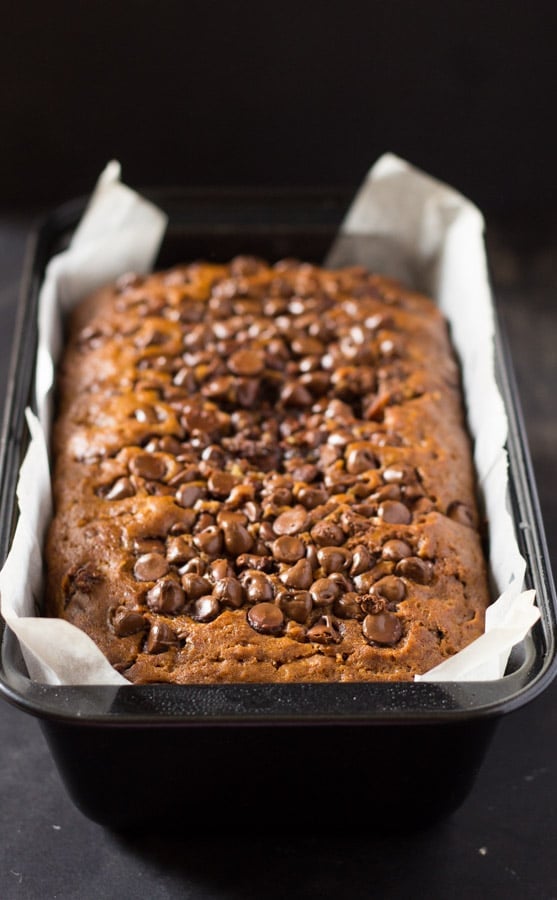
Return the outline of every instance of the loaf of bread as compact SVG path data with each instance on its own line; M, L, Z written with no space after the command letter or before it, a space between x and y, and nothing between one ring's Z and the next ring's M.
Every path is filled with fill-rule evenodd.
M52 442L55 515L47 537L47 615L65 618L89 634L117 670L134 683L287 682L409 680L457 652L483 632L485 608L490 601L469 436L465 422L459 371L444 318L430 299L362 268L330 270L288 259L271 266L252 257L238 257L225 265L198 262L144 277L128 275L80 304L70 319L65 351L59 367L57 409Z

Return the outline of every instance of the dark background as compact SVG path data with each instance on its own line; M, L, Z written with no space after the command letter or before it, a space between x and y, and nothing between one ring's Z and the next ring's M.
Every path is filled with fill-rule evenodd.
M557 254L556 101L557 5L539 0L382 1L283 0L250 2L120 0L5 2L0 20L0 406L1 410L25 247L38 212L89 191L109 158L121 160L124 180L135 187L158 185L291 185L356 187L376 157L390 150L455 186L479 205L486 217L488 249L498 313L508 334L524 412L553 568L557 565L557 480L554 475L557 438ZM423 898L429 900L557 900L557 686L554 682L537 700L502 721L472 792L455 815L437 827L398 838L366 833L366 823L381 817L381 809L362 808L363 828L316 835L323 811L308 809L304 835L262 832L257 821L249 835L222 827L216 810L215 834L170 839L159 834L156 820L151 833L140 837L116 835L86 819L70 801L35 720L2 702L0 710L0 895L3 900L79 900L139 897L249 900L270 897ZM146 760L146 777L156 777L156 760Z
M4 2L0 32L0 200L9 206L51 203L88 191L102 167L112 156L121 159L125 180L136 186L159 184L313 184L357 185L376 157L389 149L458 187L494 218L555 221L557 179L548 176L555 164L556 35L557 7L550 2L451 0L368 0L292 0L223 2L218 0L115 0L34 2Z

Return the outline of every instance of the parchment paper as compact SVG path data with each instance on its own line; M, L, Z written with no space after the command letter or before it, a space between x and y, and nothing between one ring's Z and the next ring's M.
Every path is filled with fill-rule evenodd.
M464 650L416 680L484 680L502 677L513 645L522 640L539 617L533 591L522 591L526 564L520 554L509 509L506 441L507 421L494 375L493 310L484 248L482 215L465 197L390 153L379 158L356 194L326 262L330 266L357 262L399 277L436 298L450 323L452 337L462 364L470 427L474 438L475 462L490 530L490 571L498 598L488 610L485 634ZM88 207L68 249L51 260L40 293L36 392L38 416L26 411L32 440L21 468L17 492L20 515L11 551L0 575L1 613L18 638L32 679L52 684L129 684L109 664L90 638L67 622L37 616L42 587L42 546L51 511L48 436L52 416L51 399L56 362L61 348L61 316L87 294L126 271L147 272L152 267L167 223L162 212L120 182L120 164L112 161L102 173Z

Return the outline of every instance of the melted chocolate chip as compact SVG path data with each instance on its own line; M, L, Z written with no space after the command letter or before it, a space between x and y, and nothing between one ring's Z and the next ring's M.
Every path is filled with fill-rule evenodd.
M218 599L212 595L207 595L199 598L195 601L189 611L192 618L197 621L202 622L207 622L211 621L217 617L220 611L220 605Z
M221 552L223 544L223 538L220 529L215 525L211 525L200 532L195 534L192 541L199 550L211 556L216 556Z
M147 480L152 480L156 481L162 479L166 472L166 463L163 458L149 453L140 453L131 460L129 466L131 472L135 475Z
M294 589L305 590L309 588L313 580L313 571L310 563L306 558L298 560L295 564L280 575L281 582L286 586Z
M205 497L205 490L203 485L198 483L190 482L181 485L176 492L176 502L181 506L185 508L192 508L196 502Z
M374 558L368 549L362 545L357 545L352 551L352 563L350 567L350 575L355 576L361 574L371 568L375 562Z
M297 534L306 530L308 522L308 517L306 509L301 506L297 506L278 516L273 525L274 531L279 535L292 535Z
M193 572L188 572L182 576L181 583L188 600L195 600L200 597L211 593L211 589L212 587L209 581L200 574Z
M400 639L402 635L402 627L400 621L396 615L388 611L384 611L376 614L370 614L365 617L362 626L362 630L366 639L374 643L387 646L394 646Z
M321 546L339 546L345 541L345 535L343 529L338 525L331 522L323 521L317 523L311 530L311 536L315 543Z
M155 581L165 575L168 571L169 567L169 563L162 554L152 552L141 555L135 563L133 571L134 576L137 580L144 581Z
M152 625L147 640L145 649L148 653L155 654L164 652L174 646L178 645L179 641L173 629L165 623L161 622Z
M236 484L236 478L232 475L230 473L217 471L212 473L208 481L208 488L211 494L219 498L227 498L232 489Z
M240 580L242 585L247 594L247 598L251 603L262 601L271 601L274 596L274 592L272 584L264 573L254 570L247 570L241 573Z
M360 602L360 598L358 594L354 592L346 592L335 600L333 606L333 611L336 617L346 619L351 618L360 619L364 616Z
M412 549L408 543L402 540L392 539L393 540L386 541L382 548L381 553L383 559L396 562L407 557L412 555Z
M126 637L139 632L144 631L147 627L147 621L143 615L135 610L130 610L122 606L115 611L112 620L112 627L115 634L119 637Z
M175 614L179 612L183 609L185 602L185 594L181 587L174 581L170 579L166 579L157 582L153 588L146 594L146 601L149 608L156 612L168 614Z
M337 643L343 638L333 618L328 615L323 615L307 632L307 638L312 642L325 645Z
M177 565L182 565L194 558L196 554L190 543L181 535L176 537L170 537L167 542L167 548L166 555L169 563Z
M239 350L231 356L228 362L228 368L234 374L242 376L252 376L259 375L263 370L265 361L264 355L261 351L251 350Z
M404 600L406 593L406 588L402 579L394 576L385 576L374 583L372 587L372 591L389 601L396 604Z
M378 514L386 523L393 524L409 524L412 519L412 515L407 506L400 502L395 500L385 500L378 509Z
M432 563L419 557L414 556L410 556L400 560L397 564L395 570L397 574L415 582L424 585L428 584L432 581L434 572Z
M224 536L224 542L229 553L236 556L245 553L251 549L254 542L252 537L246 527L238 522L223 522Z
M467 505L459 501L453 501L449 506L447 510L447 516L454 521L467 527L474 528L474 518L471 511Z
M276 539L272 546L272 552L275 559L281 562L288 563L295 563L305 555L306 547L304 543L300 538L285 535Z
M340 572L349 568L352 562L352 554L345 548L332 546L334 547L320 547L317 552L317 557L325 575L328 575L334 572Z
M311 584L310 591L313 602L316 606L328 606L338 599L341 592L340 587L333 579L327 578L319 578Z
M132 496L136 493L130 478L122 477L115 482L105 495L105 499L113 501L124 499Z
M307 622L313 606L311 594L309 591L282 591L277 596L278 602L286 617L299 623L303 624Z
M279 606L269 602L260 602L249 609L247 615L247 619L250 626L256 631L263 634L280 634L284 626L284 616L282 611Z
M216 582L213 595L225 605L235 608L241 607L244 601L244 593L242 585L235 577L229 576L223 576Z

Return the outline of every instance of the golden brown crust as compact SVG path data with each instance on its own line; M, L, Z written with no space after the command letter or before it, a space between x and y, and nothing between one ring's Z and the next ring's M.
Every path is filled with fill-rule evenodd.
M244 256L226 265L192 264L142 278L128 277L83 302L73 314L58 380L59 404L53 435L55 516L47 536L47 615L65 617L91 635L114 666L133 682L248 682L408 680L458 651L482 632L489 595L479 529L469 438L464 423L459 375L443 318L431 300L360 268L331 271L287 260L272 267Z

